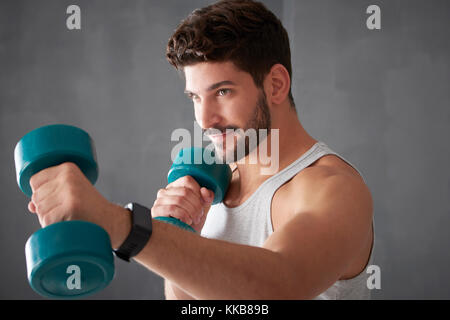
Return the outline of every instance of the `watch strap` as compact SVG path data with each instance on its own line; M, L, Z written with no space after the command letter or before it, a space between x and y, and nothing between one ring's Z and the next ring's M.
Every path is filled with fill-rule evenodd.
M114 251L116 256L124 260L129 262L131 258L137 255L145 246L150 238L152 231L152 223L151 210L137 203L129 203L124 207L131 211L132 219L132 226L131 230L129 234L123 243L118 249Z

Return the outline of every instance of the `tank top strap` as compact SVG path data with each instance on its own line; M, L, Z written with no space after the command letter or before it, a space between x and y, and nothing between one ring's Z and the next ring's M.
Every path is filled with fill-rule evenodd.
M267 191L274 192L280 187L295 176L302 170L306 168L322 157L326 155L331 154L338 155L330 149L325 143L319 141L299 158L292 163L281 171L269 179L271 181L264 186L268 188L264 191L269 192Z

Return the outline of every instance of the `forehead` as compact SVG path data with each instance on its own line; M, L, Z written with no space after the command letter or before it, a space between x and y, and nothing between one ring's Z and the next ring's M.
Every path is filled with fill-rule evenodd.
M184 71L186 82L186 90L193 91L205 90L209 86L213 84L228 80L233 82L238 85L245 85L252 82L250 74L239 69L231 62L201 62L193 65L185 66Z

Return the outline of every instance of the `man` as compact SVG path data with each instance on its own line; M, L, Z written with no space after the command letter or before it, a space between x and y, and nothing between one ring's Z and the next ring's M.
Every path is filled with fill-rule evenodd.
M205 8L196 10L181 23L169 41L167 48L167 60L184 74L186 81L186 93L193 100L196 121L210 137L222 157L236 154L238 145L246 145L244 159L234 159L232 179L223 203L211 207L212 191L200 187L191 176L180 178L159 191L151 211L152 216L173 216L192 226L201 236L153 219L153 233L134 259L150 270L165 278L165 291L167 299L353 299L368 298L365 269L370 262L374 238L372 224L372 201L370 193L359 172L324 144L311 137L299 122L291 90L291 64L288 35L278 19L260 3L252 1L221 1ZM99 224L109 233L114 248L123 248L131 229L130 211L105 200L73 164L68 163L39 172L30 180L33 196L28 209L38 214L42 226L63 220L80 219ZM270 175L261 174L263 163L252 164L245 160L258 152L262 142L252 149L246 139L226 129L269 129L269 133L278 128L279 138L275 146L267 136L268 150L279 149L278 171Z

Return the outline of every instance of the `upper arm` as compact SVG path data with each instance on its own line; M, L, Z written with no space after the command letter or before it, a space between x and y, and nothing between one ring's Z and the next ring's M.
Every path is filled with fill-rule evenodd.
M340 174L333 174L327 176L313 177L306 185L298 186L297 190L301 190L293 202L294 212L288 216L287 221L266 240L263 247L278 253L285 263L285 272L292 274L292 281L290 290L302 298L312 298L323 292L341 277L350 264L366 245L369 238L372 219L372 201L370 192L362 180L350 175Z

